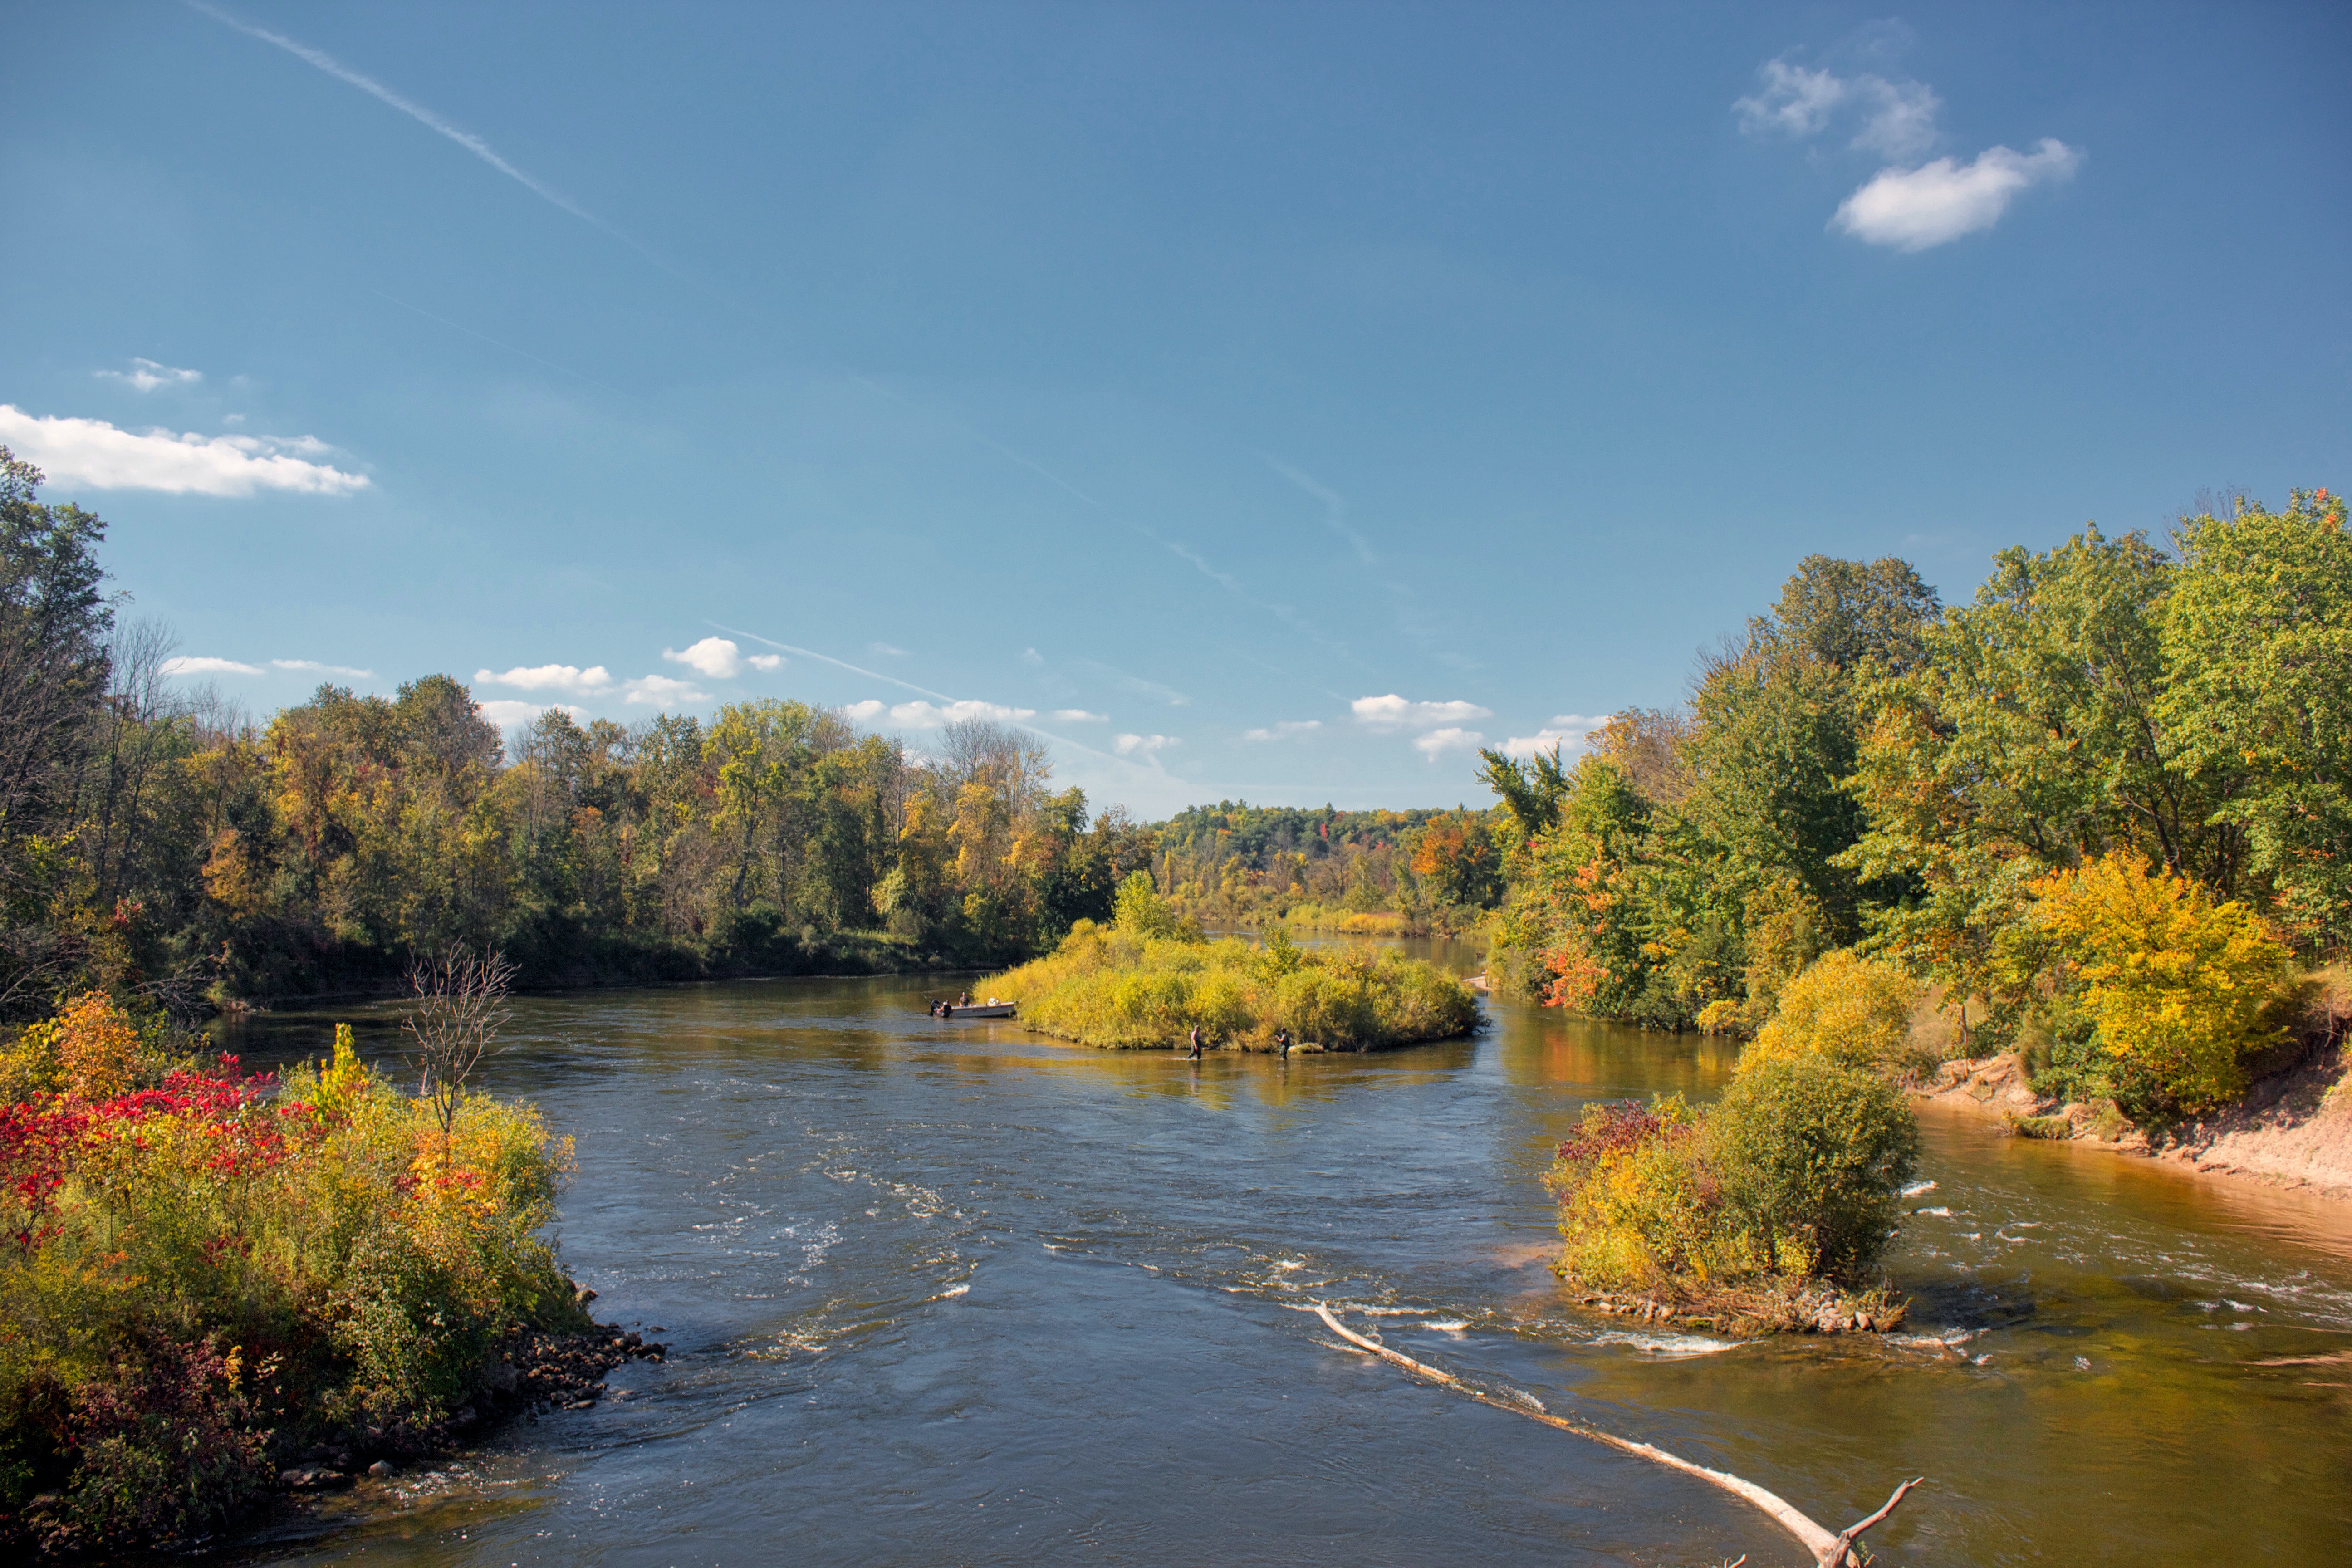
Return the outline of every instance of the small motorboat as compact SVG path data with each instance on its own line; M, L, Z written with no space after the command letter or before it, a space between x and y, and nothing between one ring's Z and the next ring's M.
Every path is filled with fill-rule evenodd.
M944 1019L985 1019L1010 1018L1015 1016L1015 1004L999 1001L992 997L984 1003L976 1002L964 1004L945 1003L935 1005L932 1016Z

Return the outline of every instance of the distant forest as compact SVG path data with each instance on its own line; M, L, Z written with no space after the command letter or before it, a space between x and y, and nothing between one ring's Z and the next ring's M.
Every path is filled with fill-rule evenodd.
M708 721L668 714L631 728L545 711L509 748L458 680L429 675L381 698L331 686L260 723L162 673L169 642L152 627L118 623L97 557L105 524L79 508L39 501L37 471L0 451L0 1012L35 1016L60 994L91 985L186 1011L236 999L373 985L452 945L504 949L529 984L996 963L1049 948L1077 917L1108 918L1119 879L1150 863L1155 837L1116 808L1093 816L1081 791L1054 791L1043 745L1021 731L979 721L950 726L929 754L854 730L832 710L777 700L730 705Z

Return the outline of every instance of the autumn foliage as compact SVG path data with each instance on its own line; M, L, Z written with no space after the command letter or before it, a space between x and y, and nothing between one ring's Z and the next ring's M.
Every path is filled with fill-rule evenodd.
M332 1058L276 1078L244 1073L235 1058L174 1058L163 1033L92 994L22 1033L0 1060L12 1097L0 1110L0 1531L9 1529L35 1492L58 1492L71 1541L93 1548L200 1533L228 1516L275 1477L269 1459L310 1427L362 1423L390 1429L432 1423L465 1395L495 1337L515 1323L568 1324L579 1310L538 1229L548 1221L569 1152L529 1109L465 1094L447 1121L359 1060L349 1029L338 1029Z

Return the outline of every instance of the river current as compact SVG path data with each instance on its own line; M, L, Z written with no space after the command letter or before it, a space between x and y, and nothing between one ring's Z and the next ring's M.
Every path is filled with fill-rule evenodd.
M2352 1205L2211 1184L2139 1161L2000 1136L1978 1120L1928 1114L1926 1161L1888 1268L1914 1307L1904 1334L1745 1342L1644 1331L1576 1310L1544 1266L1556 1235L1540 1178L1551 1149L1591 1100L1719 1090L1736 1049L1497 1004L1476 1038L1368 1056L1181 1058L1073 1048L1003 1023L937 1023L922 1008L941 983L908 978L752 983L525 998L478 1083L533 1100L578 1145L559 1234L567 1268L599 1292L595 1312L672 1344L667 1364L629 1363L599 1405L510 1426L477 1449L347 1494L240 1550L242 1562L457 1565L1154 1563L1800 1564L1801 1550L1744 1503L1666 1470L1410 1378L1338 1344L1301 1304L1323 1300L1415 1359L1766 1485L1834 1530L1877 1505L1899 1479L1929 1478L1870 1542L1887 1563L2340 1563L2352 1539ZM257 1067L323 1051L337 1016L387 1066L398 1054L394 1008L263 1016L225 1039ZM1466 971L1475 952L1421 942L1415 949Z

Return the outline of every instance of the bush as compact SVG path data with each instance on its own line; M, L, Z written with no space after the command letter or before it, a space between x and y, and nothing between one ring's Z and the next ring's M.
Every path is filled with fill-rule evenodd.
M427 1426L469 1393L493 1341L512 1326L582 1328L586 1321L540 1230L550 1219L570 1152L529 1108L461 1092L448 1121L359 1061L349 1029L338 1027L332 1060L291 1070L281 1086L241 1072L233 1058L172 1062L104 997L82 997L20 1038L7 1060L13 1081L57 1080L0 1108L0 1516L16 1515L33 1492L64 1489L68 1523L95 1543L125 1543L209 1530L254 1487L273 1426Z
M1696 1292L1765 1277L1801 1280L1825 1276L1852 1282L1878 1259L1917 1158L1917 1129L1903 1093L1880 1076L1817 1056L1776 1058L1743 1070L1717 1106L1697 1114L1674 1096L1640 1105L1589 1106L1577 1134L1560 1144L1548 1183L1559 1199L1563 1248L1559 1272L1599 1289Z
M1898 967L1839 949L1824 954L1788 982L1780 994L1778 1009L1743 1055L1746 1061L1814 1054L1850 1066L1898 1074L1928 1065L1911 1043L1910 1026L1921 987Z
M2218 1107L2244 1092L2246 1058L2285 1038L2290 954L2261 919L2241 902L2216 902L2210 889L2182 876L2153 871L2144 857L2116 851L2076 870L2057 872L2034 883L2033 927L2055 960L2056 978L2096 1029L2096 1076L2134 1117L2192 1114Z
M1661 1098L1646 1108L1633 1102L1587 1106L1577 1133L1559 1146L1549 1183L1560 1200L1559 1226L1566 1246L1557 1267L1560 1272L1600 1289L1649 1291L1685 1279L1701 1284L1755 1273L1758 1258L1724 1224L1719 1183L1705 1161L1700 1119L1676 1096Z
M1878 1074L1818 1055L1769 1058L1744 1064L1706 1122L1706 1156L1722 1184L1726 1208L1759 1248L1768 1268L1852 1279L1877 1259L1894 1223L1901 1189L1916 1170L1919 1142L1916 1120L1903 1092Z

